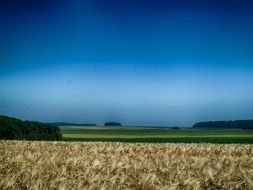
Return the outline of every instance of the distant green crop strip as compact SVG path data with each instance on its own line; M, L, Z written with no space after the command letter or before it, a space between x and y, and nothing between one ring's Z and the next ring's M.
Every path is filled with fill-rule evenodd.
M200 138L65 138L64 136L63 140L66 141L76 141L80 142L83 141L106 142L122 142L137 143L141 142L146 143L206 143L225 144L253 144L253 138L236 138L232 137L226 138L204 138L206 137Z
M151 129L147 128L139 129L124 128L124 129L119 128L115 129L93 129L67 128L61 129L63 135L63 139L67 141L99 141L122 142L174 142L197 143L202 143L200 142L209 143L246 143L253 144L253 130L242 130L238 129L228 130L210 130L188 129L173 130L171 129Z

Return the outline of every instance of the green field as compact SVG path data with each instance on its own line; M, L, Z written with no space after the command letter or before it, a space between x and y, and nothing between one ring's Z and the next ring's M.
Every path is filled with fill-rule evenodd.
M203 142L208 143L249 143L253 144L253 130L233 129L224 129L220 130L210 129L199 129L185 128L178 130L176 130L165 128L131 127L70 127L61 127L61 131L63 135L64 140L69 141L108 141L131 142L174 142L197 143Z

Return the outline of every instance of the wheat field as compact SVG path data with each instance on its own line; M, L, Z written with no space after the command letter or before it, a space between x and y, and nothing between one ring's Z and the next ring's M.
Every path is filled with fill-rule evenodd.
M198 144L156 144L140 143L72 142L49 142L15 141L0 141L0 189L3 190L7 189L20 190L30 189L34 190L41 189L60 190L79 189L92 190L101 189L105 190L124 189L148 190L163 189L243 189L241 190L253 189L253 145L244 145L236 144L232 145Z

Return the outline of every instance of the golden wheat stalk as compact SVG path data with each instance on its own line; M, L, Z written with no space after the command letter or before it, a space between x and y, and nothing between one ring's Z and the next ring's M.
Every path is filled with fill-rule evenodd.
M90 190L101 189L107 190L116 189L137 189L141 190L170 189L240 189L253 189L253 145L243 145L237 144L225 145L203 144L168 144L126 143L72 142L49 142L15 141L0 141L0 189L20 190L27 189L58 189L62 190L77 189L86 189Z

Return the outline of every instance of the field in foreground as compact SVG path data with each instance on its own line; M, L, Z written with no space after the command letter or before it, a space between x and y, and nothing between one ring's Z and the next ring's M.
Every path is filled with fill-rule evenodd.
M175 130L167 128L159 128L137 127L79 127L70 127L62 127L61 131L63 135L63 139L67 141L99 141L122 142L170 142L174 143L178 142L191 143L242 143L253 144L253 130L237 129L201 129L183 128L179 130Z
M228 145L210 144L172 144L134 143L90 142L51 142L17 141L0 141L0 189L95 189L136 189L140 190L169 189L253 189L253 145L232 144Z

